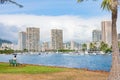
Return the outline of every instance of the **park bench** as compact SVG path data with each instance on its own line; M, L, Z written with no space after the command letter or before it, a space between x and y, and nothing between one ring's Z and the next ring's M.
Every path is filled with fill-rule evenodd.
M18 61L11 59L9 60L10 66L18 66L20 64L16 62Z

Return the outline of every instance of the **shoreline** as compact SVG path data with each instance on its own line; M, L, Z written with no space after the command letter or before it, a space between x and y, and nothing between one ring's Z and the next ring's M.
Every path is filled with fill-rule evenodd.
M59 66L49 66L43 65L31 64L19 64L22 66L28 65L29 66L41 66L45 67L58 68L63 68L68 69L81 70L94 72L98 72L105 73L109 73L109 71L99 70L92 70L85 68L72 68ZM0 62L1 63L8 63L9 65L9 62Z

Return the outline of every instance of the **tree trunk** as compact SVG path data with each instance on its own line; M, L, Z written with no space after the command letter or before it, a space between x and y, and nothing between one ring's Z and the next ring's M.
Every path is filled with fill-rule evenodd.
M117 20L117 14L118 10L117 12L118 8L117 5L115 6L114 7L112 11L112 65L108 79L109 80L120 80L120 70L119 57L119 52L118 43L117 32L117 28L116 24ZM116 1L118 0L114 0L112 1Z

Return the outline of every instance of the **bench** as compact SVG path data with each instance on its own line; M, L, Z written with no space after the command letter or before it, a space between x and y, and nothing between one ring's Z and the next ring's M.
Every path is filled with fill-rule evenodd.
M17 62L17 61L12 59L10 61L9 59L10 66L18 66L20 64L18 63Z

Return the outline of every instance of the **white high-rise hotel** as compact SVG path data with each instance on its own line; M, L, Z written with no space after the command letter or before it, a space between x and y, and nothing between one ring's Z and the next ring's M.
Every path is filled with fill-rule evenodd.
M101 40L101 35L102 37L101 32L100 30L93 30L92 32L92 36L93 42L100 42Z
M19 32L19 39L18 40L19 50L22 50L26 49L26 32Z
M111 46L111 41L112 37L111 39L112 34L111 29L112 31L112 22L110 21L103 21L101 22L102 32L102 41L106 43L110 46Z
M26 29L27 37L27 42L26 40L27 46L27 50L30 51L39 51L39 45L40 37L40 33L39 28L30 27Z
M51 41L52 45L52 49L56 50L64 48L63 47L63 31L59 29L52 29L51 32L51 39L52 43Z

